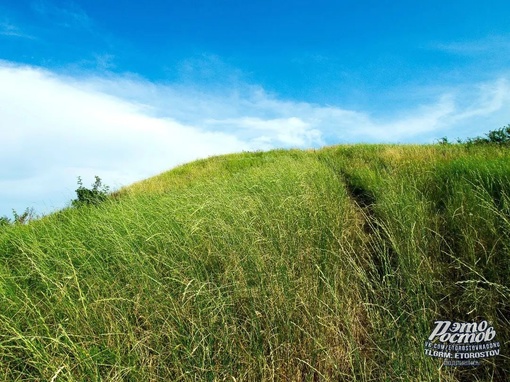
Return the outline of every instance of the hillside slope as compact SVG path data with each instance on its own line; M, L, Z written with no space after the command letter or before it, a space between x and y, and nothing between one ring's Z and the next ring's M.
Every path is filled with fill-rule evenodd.
M510 306L510 151L493 147L358 145L329 147L311 151L286 150L228 155L197 161L123 189L99 206L66 209L26 225L12 226L0 229L0 376L1 380L106 381L258 381L262 380L315 381L321 380L386 381L505 381L510 375L508 351ZM424 355L424 343L437 319L472 322L486 319L492 323L503 348L500 356L485 360L479 367L441 367L441 361Z

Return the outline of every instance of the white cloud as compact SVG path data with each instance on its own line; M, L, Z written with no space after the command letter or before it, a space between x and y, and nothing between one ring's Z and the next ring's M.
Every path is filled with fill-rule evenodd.
M209 128L219 129L223 131L232 131L237 130L236 135L241 136L244 140L263 143L264 148L279 147L281 146L286 147L290 146L301 147L320 144L324 143L321 138L321 133L318 129L311 128L311 124L303 121L302 119L295 117L268 119L264 119L257 117L242 117L222 120L209 120L205 121L205 125Z
M134 78L112 79L102 78L95 83L105 93L124 97L142 105L147 113L160 117L168 117L197 126L209 131L224 131L235 135L244 141L258 141L271 142L273 146L312 146L345 142L430 142L450 132L463 136L481 134L510 120L510 85L504 77L484 83L454 86L436 91L435 101L427 101L408 109L401 108L399 104L388 105L387 110L383 115L374 115L368 110L350 110L335 106L327 106L279 99L256 86L238 85L222 93L200 90L172 85L158 85ZM429 92L411 88L403 91L402 98L406 99L406 93L425 92L430 99Z
M38 212L47 212L55 207L61 207L74 196L77 176L83 176L85 184L92 183L94 175L99 175L106 184L115 187L128 184L166 170L178 164L216 154L280 147L317 147L325 144L363 142L429 142L446 135L451 138L481 135L491 129L510 123L510 87L507 80L501 79L486 83L455 88L438 95L435 102L420 105L408 110L401 110L398 105L391 105L385 115L374 115L367 111L346 110L339 107L281 100L256 86L238 84L228 89L205 90L195 87L173 84L157 84L132 76L95 77L62 75L45 70L0 61L0 139L2 146L0 153L0 215L9 214L12 207L18 210L33 206Z
M68 189L68 201L73 195L77 176L90 177L96 173L108 184L121 185L152 175L184 162L210 155L251 149L250 145L229 134L203 131L196 127L183 124L167 118L156 118L145 114L133 103L99 92L83 89L79 81L69 82L51 73L32 68L8 66L3 65L0 69L0 126L2 126L0 160L3 165L0 171L0 215L9 212L11 207L22 209L18 196L31 190L46 200L52 199L51 194L59 189ZM61 206L61 198L54 202ZM12 200L15 205L7 204Z

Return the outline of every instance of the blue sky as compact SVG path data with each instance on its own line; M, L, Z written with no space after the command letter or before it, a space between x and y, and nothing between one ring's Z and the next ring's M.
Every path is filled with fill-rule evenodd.
M64 206L74 195L78 175L88 184L98 175L113 189L146 178L188 161L222 153L288 147L303 148L354 142L430 143L446 135L452 139L477 136L510 123L510 4L506 1L286 1L180 0L112 1L1 0L0 5L0 156L0 216L31 207L42 214Z

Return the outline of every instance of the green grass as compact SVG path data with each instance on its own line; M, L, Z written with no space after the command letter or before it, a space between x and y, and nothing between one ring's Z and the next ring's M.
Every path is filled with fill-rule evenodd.
M495 147L455 145L440 146L357 145L329 147L312 151L285 150L227 155L194 162L120 190L101 205L66 209L24 225L0 227L0 380L13 381L330 381L505 381L510 373L507 349L510 330L510 151ZM502 345L502 354L475 368L444 368L438 360L423 355L423 343L430 333L433 321L442 318L463 321L491 320Z

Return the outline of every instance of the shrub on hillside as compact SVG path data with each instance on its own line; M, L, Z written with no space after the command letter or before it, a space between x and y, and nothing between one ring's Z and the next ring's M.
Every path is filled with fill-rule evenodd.
M472 145L487 145L487 144L503 146L510 146L510 124L506 126L499 129L489 131L486 135L486 137L482 137L468 138L463 142L459 137L455 143L463 144ZM443 137L439 139L438 138L437 143L441 145L449 145L453 143L452 141L449 141L447 137Z
M25 224L36 218L35 213L33 208L26 208L24 212L20 214L15 210L13 209L14 224Z
M505 126L499 129L493 130L486 134L486 137L467 138L466 142L468 144L474 144L478 145L483 144L509 145L510 145L510 125Z
M12 224L26 224L35 219L37 217L33 208L26 208L24 212L22 213L18 213L14 208L12 211L13 215L13 219L11 219L6 216L4 216L0 217L0 228L3 227L8 226Z
M72 200L72 205L76 207L83 205L97 205L106 200L108 195L109 187L102 184L101 178L95 175L95 181L90 189L83 186L83 183L81 177L78 177L78 183L77 181L79 187L75 190L77 195L76 199Z

